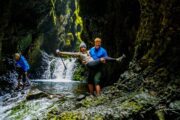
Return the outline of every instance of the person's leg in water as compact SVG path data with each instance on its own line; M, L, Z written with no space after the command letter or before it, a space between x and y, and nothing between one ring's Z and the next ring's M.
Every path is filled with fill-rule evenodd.
M96 93L97 96L100 95L101 90L100 83L101 75L101 71L99 71L95 74L94 79L94 81Z
M23 88L26 86L30 86L30 82L28 77L27 72L23 72L23 80L22 78L23 82Z
M94 85L89 83L88 86L89 92L92 96L94 92Z
M95 86L96 94L98 94L99 96L100 92L100 86L98 84L100 80L98 77L99 77L99 74L96 73L98 73L98 69L99 69L101 63L100 60L95 60L93 61L92 61L86 64L86 66L89 70L88 82L88 86L90 94L94 94L94 84Z
M93 74L94 74L92 70L90 69L89 68L88 81L88 88L90 95L93 95L94 94L94 90L93 79Z
M24 84L21 83L23 72L21 68L17 68L18 78L17 77L18 84L16 89L20 89L20 87Z

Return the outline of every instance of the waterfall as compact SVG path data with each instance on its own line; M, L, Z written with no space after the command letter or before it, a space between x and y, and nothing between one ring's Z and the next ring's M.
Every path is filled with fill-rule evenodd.
M55 57L44 52L42 52L43 60L45 63L46 61L47 66L45 66L46 68L44 74L42 76L43 79L52 79L58 81L56 80L61 81L70 81L72 80L72 76L74 71L75 63L76 59L74 58L70 58L66 59L58 57ZM65 67L66 66L67 69L65 69ZM63 63L64 61L64 64ZM65 64L65 66L64 65Z

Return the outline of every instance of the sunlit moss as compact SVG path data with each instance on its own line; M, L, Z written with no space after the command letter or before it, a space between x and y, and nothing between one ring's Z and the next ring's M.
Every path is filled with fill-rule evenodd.
M123 110L128 110L136 113L137 112L143 108L143 106L138 104L139 103L137 103L133 101L127 101L123 102L120 106Z
M104 117L102 115L96 114L94 118L96 120L104 120Z
M72 33L70 32L68 33L67 34L67 38L71 40L72 41L74 41L74 37Z
M74 12L75 18L76 16L75 21L75 28L77 32L76 31L76 36L78 40L78 41L82 41L81 36L81 35L83 28L83 21L81 17L79 16L80 8L77 0L75 2L75 4L76 8Z
M70 39L66 39L65 45L67 46L71 46L71 40Z
M82 118L82 114L79 112L63 112L62 114L61 112L60 119L63 120L81 120Z
M66 7L66 12L65 10L66 15L69 15L71 12L71 8L69 6L70 2L67 2Z
M159 119L160 120L165 120L164 112L162 110L158 110L155 112Z
M107 101L107 97L105 96L97 96L99 97L95 98L88 97L85 99L81 101L82 106L87 107L87 108L90 107L99 105L105 103Z
M50 13L50 14L52 18L53 24L56 25L56 20L55 7L56 0L51 0L51 3L52 7Z

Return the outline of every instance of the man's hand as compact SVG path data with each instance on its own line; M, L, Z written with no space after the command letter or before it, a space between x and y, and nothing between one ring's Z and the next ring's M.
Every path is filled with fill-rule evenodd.
M100 58L100 60L102 63L106 63L106 60L104 58Z

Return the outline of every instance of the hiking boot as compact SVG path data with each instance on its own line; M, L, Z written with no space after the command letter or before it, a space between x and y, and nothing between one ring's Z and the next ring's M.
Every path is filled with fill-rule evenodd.
M121 62L125 57L126 59L126 55L124 53L121 57L117 58L116 59L117 62Z

